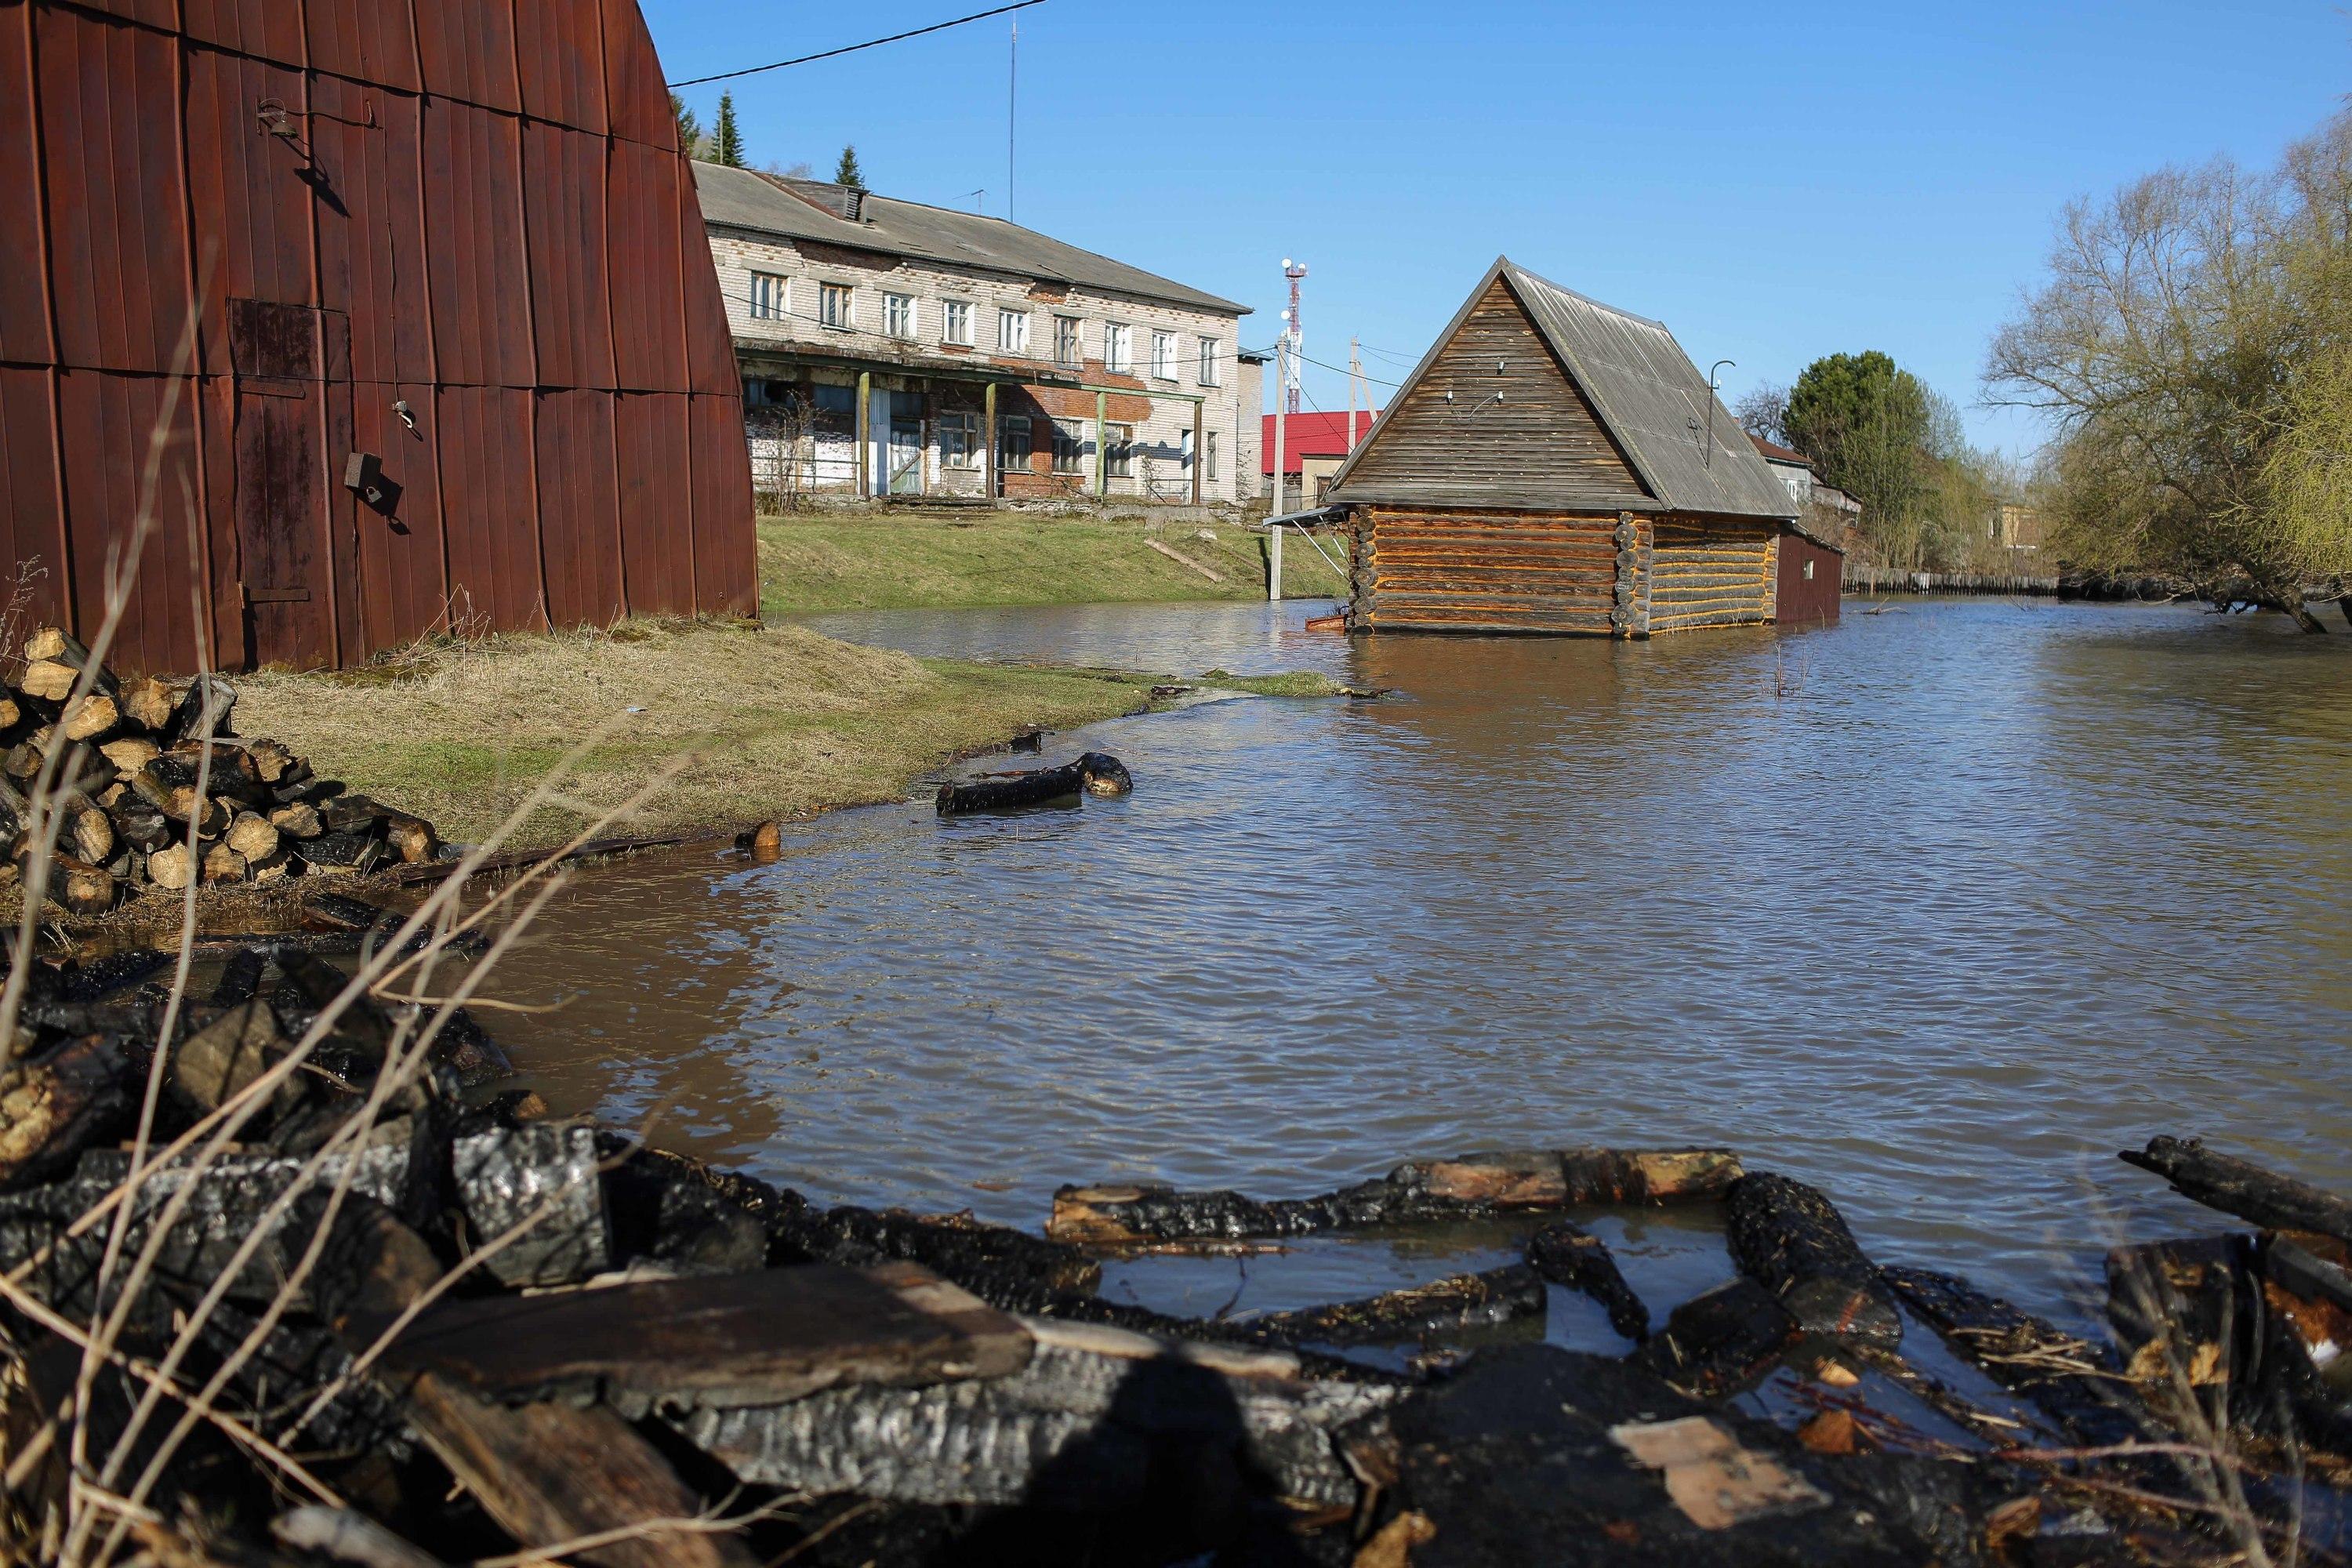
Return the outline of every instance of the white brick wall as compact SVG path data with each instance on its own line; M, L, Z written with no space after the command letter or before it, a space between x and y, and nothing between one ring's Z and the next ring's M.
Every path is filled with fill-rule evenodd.
M1071 372L1055 363L1056 315L1077 318L1085 368L1076 374L1092 385L1142 378L1138 392L1151 398L1151 415L1138 426L1132 475L1108 480L1111 496L1143 494L1148 467L1163 499L1190 500L1193 398L1201 398L1203 429L1218 433L1217 478L1202 483L1203 500L1232 500L1252 493L1257 462L1258 367L1237 362L1238 317L1073 288L1066 300L1032 298L1030 279L904 259L887 269L835 264L803 256L793 244L712 232L709 238L731 330L740 351L802 346L819 352L906 363L914 377L947 360L970 364ZM1134 363L1130 377L1104 373L1104 327L1114 321L1132 327ZM846 331L820 323L820 289L829 282L852 289L852 326ZM784 279L786 314L778 320L753 315L755 272ZM1028 312L1027 354L998 352L999 310ZM914 333L905 340L885 336L885 296L892 292L912 297ZM969 349L942 343L946 300L970 303L972 343ZM1176 334L1172 380L1150 379L1153 331ZM1199 339L1217 340L1215 385L1201 384ZM927 456L927 477L936 482L941 475L936 445ZM1041 451L1050 437L1041 429L1035 437ZM829 472L820 472L820 483L836 482Z

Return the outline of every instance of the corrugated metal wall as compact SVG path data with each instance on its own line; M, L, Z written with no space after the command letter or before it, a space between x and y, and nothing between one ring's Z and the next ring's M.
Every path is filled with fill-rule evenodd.
M656 58L634 0L0 0L0 544L32 582L37 610L87 631L103 616L107 564L150 496L158 517L119 655L126 669L188 669L203 647L216 664L351 662L451 623L513 629L653 612L751 613L757 603L750 479L731 344ZM234 342L233 320L268 321L304 340L298 364ZM341 483L351 453L376 455L388 485L371 506ZM252 301L298 312L256 317Z
M1780 625L1796 626L1833 622L1839 618L1843 554L1817 543L1792 530L1781 534L1778 548L1778 579L1774 618Z

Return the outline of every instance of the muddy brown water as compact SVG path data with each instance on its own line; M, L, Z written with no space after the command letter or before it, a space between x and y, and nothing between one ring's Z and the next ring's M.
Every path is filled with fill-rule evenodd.
M1047 763L1093 746L1129 762L1131 798L941 823L924 801L844 813L789 830L782 860L758 868L709 851L657 855L585 873L498 975L497 994L559 1010L493 1020L551 1101L653 1126L655 1139L834 1200L954 1209L1035 1227L1061 1182L1118 1176L1293 1194L1365 1177L1408 1157L1517 1144L1718 1142L1829 1188L1876 1255L1966 1270L2041 1309L2074 1317L2075 1286L2108 1241L2215 1225L2113 1156L2157 1131L2195 1134L2352 1189L2352 641L2180 607L1922 599L1824 628L1712 633L1650 642L1339 637L1301 629L1319 604L898 613L823 618L820 630L919 652L1198 670L1315 668L1398 693L1379 702L1241 700L1116 722L1046 741ZM1140 1260L1106 1288L1169 1307L1289 1306L1488 1262L1492 1237L1201 1264ZM1728 1267L1669 1221L1632 1218L1685 1286Z

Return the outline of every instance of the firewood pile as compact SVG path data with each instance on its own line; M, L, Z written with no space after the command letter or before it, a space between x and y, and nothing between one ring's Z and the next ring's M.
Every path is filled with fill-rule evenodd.
M20 874L46 807L61 819L46 896L73 916L96 917L142 889L242 884L263 887L302 876L359 876L384 865L432 861L442 848L432 825L316 775L309 763L276 740L236 738L230 725L236 694L225 681L146 678L126 684L100 664L85 684L89 649L60 629L43 628L26 640L23 670L0 695L0 852ZM62 740L54 788L44 804L32 801L47 751Z
M725 1568L1018 1562L1497 1568L1524 1563L1736 1565L2342 1563L2352 1545L2352 1405L2327 1370L2352 1329L2352 1203L2194 1145L2159 1140L2128 1157L2257 1230L2117 1251L2104 1333L2060 1328L1951 1275L1874 1261L1823 1192L1716 1149L1542 1150L1415 1162L1337 1192L1279 1199L1119 1183L1063 1188L1043 1235L946 1216L840 1206L646 1147L593 1121L552 1119L533 1094L468 1098L447 1060L383 1093L404 1016L367 998L321 1025L338 974L308 954L255 950L184 1010L164 1058L158 1144L244 1103L250 1115L224 1147L177 1151L121 1212L121 1273L105 1262L131 1127L163 1027L151 957L34 972L16 1067L0 1078L0 1423L12 1487L0 1528L58 1540L76 1496L122 1499L94 1515L152 1563L437 1564L491 1559ZM1104 1262L1129 1255L1297 1248L1320 1236L1465 1224L1526 1236L1519 1260L1353 1300L1254 1316L1171 1317L1100 1290ZM1593 1217L1665 1205L1723 1231L1725 1284L1648 1301ZM1589 1297L1622 1342L1609 1352L1544 1342L1554 1316ZM107 1307L127 1324L122 1356L86 1369L74 1336ZM142 1424L146 1369L169 1364L182 1391ZM79 1445L29 1446L82 1403L91 1411ZM309 1029L319 1071L263 1077ZM183 1418L199 1436L154 1463L158 1432Z

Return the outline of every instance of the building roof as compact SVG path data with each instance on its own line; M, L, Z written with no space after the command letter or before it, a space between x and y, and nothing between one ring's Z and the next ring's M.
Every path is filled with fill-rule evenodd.
M1786 486L1772 473L1731 415L1716 400L1706 378L1663 323L1602 304L1498 258L1390 403L1381 423L1401 408L1498 277L1505 280L1622 451L1646 490L1665 510L1790 520L1795 509ZM1344 490L1355 458L1336 475L1331 492L1347 500ZM1357 453L1368 450L1381 430L1378 423Z
M1338 413L1305 412L1286 416L1283 443L1286 473L1298 473L1302 458L1344 456L1352 448L1348 431L1349 416L1343 410ZM1272 474L1276 416L1263 416L1261 474ZM1377 420L1377 410L1360 410L1355 416L1358 441Z
M1769 462L1804 467L1810 469L1814 466L1812 459L1794 449L1750 434L1749 439L1759 453Z
M810 240L946 265L976 268L1237 316L1249 314L1249 308L1000 219L908 202L825 183L766 175L754 171L697 162L692 165L707 225L793 240Z

